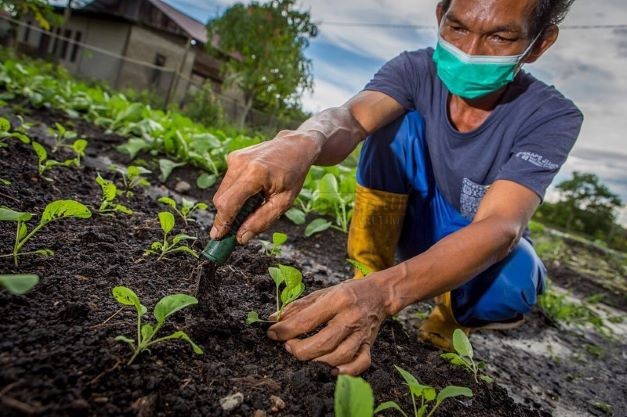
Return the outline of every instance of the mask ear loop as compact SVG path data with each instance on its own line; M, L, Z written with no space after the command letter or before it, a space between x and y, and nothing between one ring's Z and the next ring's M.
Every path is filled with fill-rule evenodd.
M518 64L516 68L516 75L521 70L523 65L524 65L524 60L530 52L532 52L535 45L538 40L541 36L544 30L541 30L533 39L526 49L520 55L520 59Z

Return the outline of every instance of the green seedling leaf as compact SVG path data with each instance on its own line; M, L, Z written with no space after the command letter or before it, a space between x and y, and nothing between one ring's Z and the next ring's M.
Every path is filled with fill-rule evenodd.
M465 356L469 358L473 358L473 351L472 346L466 334L460 329L456 329L453 334L453 345L456 352L462 356Z
M160 212L158 215L161 227L164 233L167 234L174 228L175 223L175 219L173 214L169 212Z
M245 322L248 325L250 325L257 322L262 321L256 311L251 311L247 313L247 314Z
M33 141L31 144L32 147L38 157L39 163L41 163L45 161L48 157L47 151L46 150L42 145L38 143Z
M139 152L143 151L142 150L151 148L151 145L143 139L135 138L130 138L125 144L119 145L116 149L120 152L125 154L129 156L131 160L135 159Z
M11 130L11 124L8 119L1 117L0 118L0 134L3 132L7 132Z
M328 229L332 226L331 222L322 218L317 218L307 225L304 233L307 238L317 233L319 233Z
M31 141L29 137L22 133L16 132L12 132L10 135L10 137L18 139L20 141L25 144L29 144Z
M27 234L28 231L27 227L25 223L21 223L18 229L17 236L18 241L22 240Z
M179 235L174 236L172 242L173 245L175 245L181 242L183 242L189 240L195 240L198 238L184 234L177 234Z
M84 152L87 147L88 143L88 141L83 139L78 139L72 144L72 148L77 155L84 156Z
M166 182L169 177L174 169L186 165L186 162L177 163L173 161L166 159L159 159L159 165L161 174L159 178L161 182Z
M135 341L127 337L122 335L119 335L114 338L115 341L121 341L129 344L134 351L135 349Z
M0 285L6 289L11 293L15 295L21 295L26 293L32 289L39 281L39 276L32 274L0 274Z
M196 184L199 189L207 189L213 186L217 181L217 176L214 174L210 174L204 173L197 177Z
M284 278L282 274L280 269L276 267L270 267L269 266L268 271L275 284L277 288L284 282Z
M171 207L175 209L177 208L177 206L176 201L169 197L165 196L159 198L158 201Z
M389 409L393 409L401 413L404 417L408 417L407 415L400 407L396 402L392 401L388 401L381 404L374 410L374 414L377 414L381 412Z
M455 353L445 353L440 355L442 358L450 362L451 364L459 366L468 366L468 365L464 360L462 357Z
M194 257L195 258L199 258L199 256L194 250L187 246L179 246L179 247L172 249L171 249L167 252L172 253L179 252L186 253Z
M164 322L167 317L184 308L199 303L195 297L184 294L176 294L174 295L170 295L163 298L155 305L154 315L158 323Z
M366 381L361 378L344 375L338 375L334 397L334 411L336 417L373 417L374 398L371 387Z
M295 224L297 225L301 225L305 223L306 219L306 217L305 213L301 210L294 208L290 208L285 214L286 217Z
M37 249L39 250L35 250L34 253L43 257L49 257L54 255L54 251L50 249Z
M96 182L100 185L103 195L103 199L108 202L112 202L116 198L117 194L117 187L110 181L103 179L99 173L96 178Z
M140 316L144 315L147 311L146 307L141 304L139 299L135 292L128 288L123 286L117 286L112 289L112 293L115 299L121 304L135 307L137 311Z
M470 397L474 396L472 392L469 388L465 387L455 386L447 386L440 391L437 396L436 403L436 407L442 403L445 399L461 396Z
M494 378L491 377L487 375L483 374L479 376L479 380L480 379L488 384L492 384L494 382Z
M0 185L3 186L10 186L12 184L11 181L1 178L0 179Z
M154 333L154 329L152 325L150 324L143 324L141 328L141 334L142 340L149 340L153 337Z
M57 200L47 205L43 212L40 224L45 224L54 220L71 217L74 218L81 218L83 219L90 218L92 214L90 210L83 204L73 200Z
M202 349L196 344L191 340L191 339L185 332L181 331L178 331L165 338L170 339L178 339L183 340L189 343L193 349L194 353L199 354L199 355L204 353Z
M273 244L279 246L277 245L282 245L286 242L288 238L287 234L278 232L274 232L272 236Z
M0 221L15 221L26 222L30 220L34 215L30 213L22 212L15 211L9 208L4 206L0 206Z

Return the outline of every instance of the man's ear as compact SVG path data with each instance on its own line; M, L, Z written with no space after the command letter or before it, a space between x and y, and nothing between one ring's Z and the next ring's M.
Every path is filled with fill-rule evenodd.
M555 43L557 39L559 34L559 30L558 26L553 24L547 27L544 31L543 35L538 40L536 44L532 50L529 54L524 60L525 63L533 63L541 56Z
M436 14L437 24L439 28L441 21L444 14L444 11L442 2L438 2L437 6L436 7Z

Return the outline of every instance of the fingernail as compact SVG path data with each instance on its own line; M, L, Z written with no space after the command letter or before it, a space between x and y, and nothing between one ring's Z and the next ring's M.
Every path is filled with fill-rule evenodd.
M339 368L335 367L331 370L331 375L335 377L336 376L339 374Z
M292 350L290 346L288 346L290 345L286 343L284 346L286 351L291 354L292 354Z
M270 339L277 340L277 336L275 332L270 330L267 333L267 335Z
M250 231L246 231L241 235L240 239L239 239L242 244L246 244L253 236L253 233Z
M211 228L210 235L211 238L214 239L217 237L217 233L218 233L216 228L215 226Z

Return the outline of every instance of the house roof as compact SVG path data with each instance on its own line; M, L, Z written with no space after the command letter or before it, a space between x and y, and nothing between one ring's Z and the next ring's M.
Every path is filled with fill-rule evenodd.
M192 38L204 44L206 44L208 40L207 30L205 24L191 17L161 0L147 0L152 4L159 9L180 27L185 32Z

